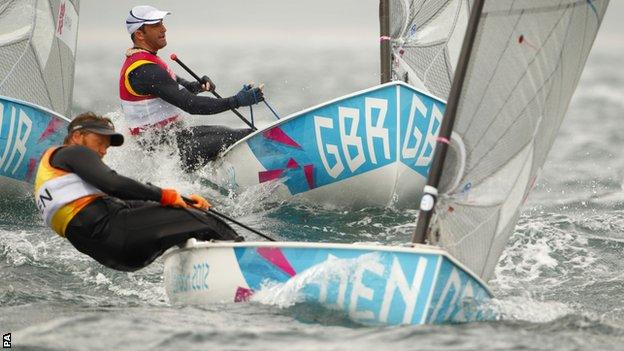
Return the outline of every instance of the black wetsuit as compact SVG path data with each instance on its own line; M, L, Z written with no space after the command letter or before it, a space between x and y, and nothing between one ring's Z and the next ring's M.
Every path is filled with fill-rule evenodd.
M75 145L60 148L54 152L50 159L51 166L76 174L108 195L94 201L78 212L68 224L65 235L75 248L106 266L117 270L132 271L145 267L170 247L180 244L193 237L202 240L234 240L238 237L235 231L227 224L215 217L193 209L185 209L161 206L159 202L161 198L161 189L155 186L143 184L118 174L103 163L97 153L84 146Z
M203 91L200 82L190 82L178 77L174 81L165 69L156 64L144 64L133 70L128 76L130 84L135 91L140 94L157 96L191 114L209 115L226 111L232 108L240 107L234 97L224 98L215 98L195 95ZM191 169L201 166L218 155L221 151L252 132L250 128L240 129L234 129L217 125L205 125L191 127L177 132L177 141L182 159L186 166ZM186 89L180 89L180 84Z

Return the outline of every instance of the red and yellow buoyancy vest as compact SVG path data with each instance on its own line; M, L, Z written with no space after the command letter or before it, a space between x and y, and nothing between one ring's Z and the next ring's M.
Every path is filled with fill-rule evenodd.
M144 130L162 127L170 123L177 121L183 114L182 110L177 107L154 95L142 95L133 90L130 84L128 76L135 69L144 64L156 64L165 69L175 81L176 77L174 73L165 62L156 55L146 51L138 50L126 57L120 73L119 88L122 110L129 128L132 135L138 135Z
M65 231L68 224L79 211L96 199L104 195L101 191L83 180L78 175L53 167L50 163L50 157L58 147L53 147L45 151L39 164L36 174L34 192L36 204L41 213L45 223L53 229L59 236L65 237Z

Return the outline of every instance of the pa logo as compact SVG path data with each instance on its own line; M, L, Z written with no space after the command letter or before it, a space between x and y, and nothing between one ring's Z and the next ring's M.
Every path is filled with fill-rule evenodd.
M8 333L3 335L3 348L11 348L11 333Z

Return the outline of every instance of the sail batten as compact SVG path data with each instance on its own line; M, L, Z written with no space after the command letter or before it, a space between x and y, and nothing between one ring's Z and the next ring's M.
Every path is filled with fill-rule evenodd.
M430 239L446 249L484 279L490 278L509 237L513 231L522 206L546 158L565 114L607 6L609 0L591 1L565 0L486 0L477 29L465 80L462 86L453 131L466 153L447 158L442 173L442 183L451 183L448 179L459 179L454 189L444 189L435 208L436 212L431 228L433 234ZM445 170L456 170L462 174L453 174ZM455 166L460 161L463 167Z

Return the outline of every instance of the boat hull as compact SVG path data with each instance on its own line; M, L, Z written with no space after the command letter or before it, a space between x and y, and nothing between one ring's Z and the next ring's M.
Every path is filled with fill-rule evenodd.
M422 245L411 247L393 247L364 245L284 242L280 243L257 242L241 243L215 243L197 242L192 238L185 247L168 252L165 256L164 277L167 295L172 304L205 304L253 300L282 306L297 303L311 303L342 311L355 322L371 325L384 325L464 322L492 319L491 315L479 308L492 296L486 285L441 249Z
M278 192L286 196L297 196L318 202L349 207L384 206L395 204L401 207L416 207L430 167L438 131L445 107L445 102L401 82L392 82L352 94L288 116L246 137L229 148L216 163L221 171L220 183L236 188L246 188L269 182L278 182Z
M43 152L51 146L62 144L69 121L68 119L54 112L36 105L5 97L0 96L0 178L3 185L19 183L28 189L33 182L37 166Z

